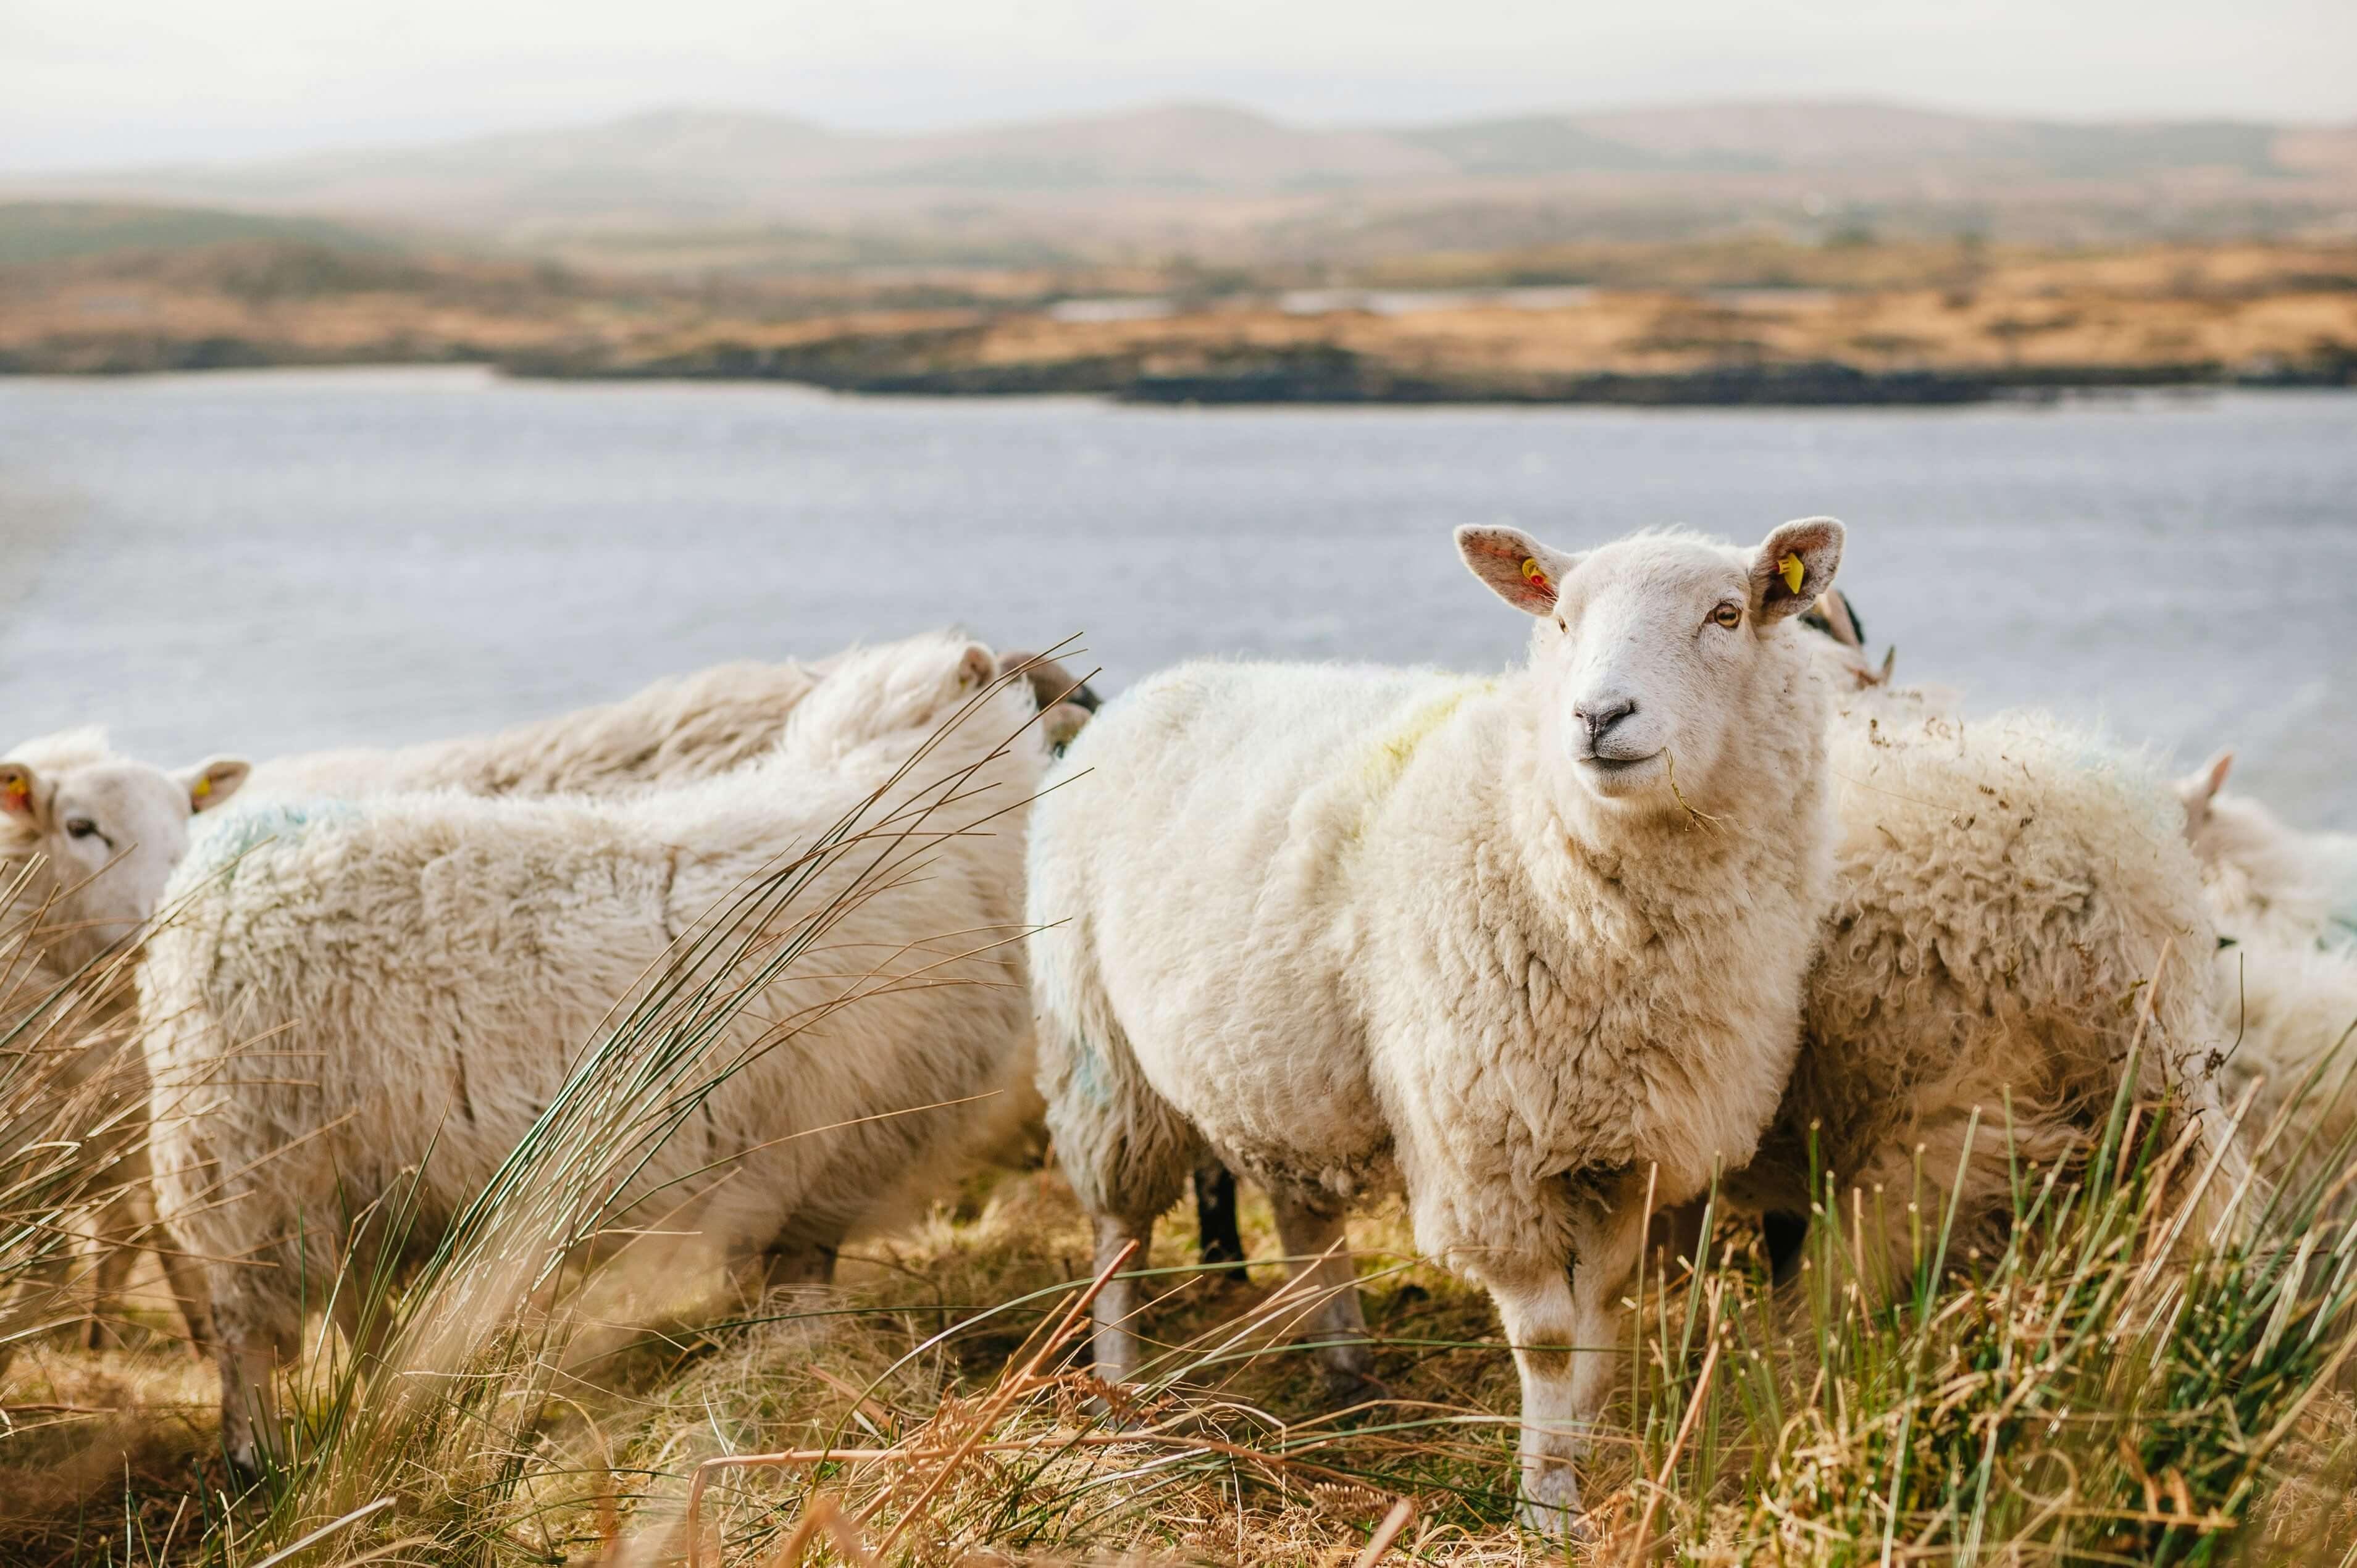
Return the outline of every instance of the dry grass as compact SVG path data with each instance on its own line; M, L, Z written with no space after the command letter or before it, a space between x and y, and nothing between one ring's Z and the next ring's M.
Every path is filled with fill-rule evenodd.
M1353 1225L1381 1372L1397 1402L1338 1416L1319 1411L1315 1373L1286 1332L1301 1309L1283 1294L1267 1212L1247 1204L1251 1282L1209 1278L1189 1265L1193 1238L1177 1225L1148 1262L1164 1292L1150 1326L1164 1352L1149 1391L1134 1400L1096 1385L1068 1356L1088 1248L1084 1221L1053 1170L1012 1174L847 1261L841 1283L734 1310L715 1294L653 1330L603 1320L594 1303L478 1342L464 1393L404 1401L389 1421L342 1417L348 1452L234 1499L208 1453L207 1386L167 1349L102 1359L48 1349L11 1400L124 1407L128 1415L66 1417L11 1441L12 1561L255 1563L381 1498L391 1505L343 1526L312 1562L656 1563L687 1556L686 1499L700 1468L717 1457L802 1451L793 1462L709 1469L694 1536L704 1563L1163 1560L1341 1564L1405 1499L1414 1510L1393 1552L1452 1564L1562 1562L1565 1549L1513 1529L1507 1482L1515 1380L1485 1300L1414 1258L1396 1209ZM1871 1312L1853 1288L1840 1227L1823 1227L1798 1286L1772 1292L1749 1232L1722 1225L1708 1268L1649 1276L1629 1350L1626 1402L1587 1469L1606 1534L1574 1561L1840 1562L1940 1560L2338 1563L2357 1541L2357 1412L2335 1372L2351 1349L2352 1233L2326 1225L2182 1268L2153 1244L2170 1205L2149 1150L2129 1158L2126 1180L2050 1184L2029 1196L2007 1256L1932 1282L1890 1310ZM312 1386L316 1423L333 1382Z

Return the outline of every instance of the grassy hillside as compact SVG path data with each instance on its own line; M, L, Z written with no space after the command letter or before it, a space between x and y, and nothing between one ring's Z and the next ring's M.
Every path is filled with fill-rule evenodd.
M112 202L0 200L0 267L135 251L151 252L184 251L237 242L287 241L342 252L388 250L388 240L323 219L248 213L231 210Z

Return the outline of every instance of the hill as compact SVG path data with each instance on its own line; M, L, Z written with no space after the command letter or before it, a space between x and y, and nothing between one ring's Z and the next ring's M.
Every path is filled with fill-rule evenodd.
M1237 260L1350 248L1353 231L1382 224L1409 245L1534 243L1578 237L1663 238L1759 225L1791 231L1863 222L1919 235L1970 231L2045 242L2332 230L2357 220L2357 129L2213 121L2081 124L1967 115L1862 101L1762 101L1526 115L1425 126L1320 127L1290 124L1229 105L1181 102L1092 116L910 134L847 132L783 116L676 108L582 127L234 166L114 171L18 183L25 194L129 197L456 229L528 244L587 236L785 224L824 230L877 230L991 244L1047 243L1097 253L1145 244Z
M220 209L118 202L51 200L0 202L0 266L67 260L125 251L176 252L240 242L286 241L337 251L366 252L386 249L388 242L381 236L322 219Z

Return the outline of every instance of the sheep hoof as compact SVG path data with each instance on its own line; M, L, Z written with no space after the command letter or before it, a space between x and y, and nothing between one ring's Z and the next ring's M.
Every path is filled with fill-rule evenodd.
M1517 1509L1517 1520L1525 1530L1553 1539L1588 1542L1596 1538L1595 1529L1584 1509L1575 1475L1569 1466L1560 1466L1524 1477L1523 1498Z

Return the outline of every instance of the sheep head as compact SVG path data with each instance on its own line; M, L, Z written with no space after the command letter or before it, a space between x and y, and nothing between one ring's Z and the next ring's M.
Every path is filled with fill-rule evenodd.
M1557 551L1510 527L1465 527L1457 535L1468 567L1508 603L1540 619L1531 654L1543 711L1536 716L1545 764L1577 797L1621 810L1676 810L1744 788L1735 760L1749 756L1751 737L1789 727L1778 720L1807 681L1806 659L1785 623L1832 588L1843 550L1844 526L1828 517L1786 522L1749 551L1679 532L1644 533L1577 553Z
M215 757L188 768L168 770L113 756L95 732L84 731L27 744L0 763L0 856L19 865L38 859L40 864L25 887L25 900L36 909L45 907L43 946L60 968L78 969L152 918L170 875L186 851L189 818L229 799L245 779L250 766L239 758Z

